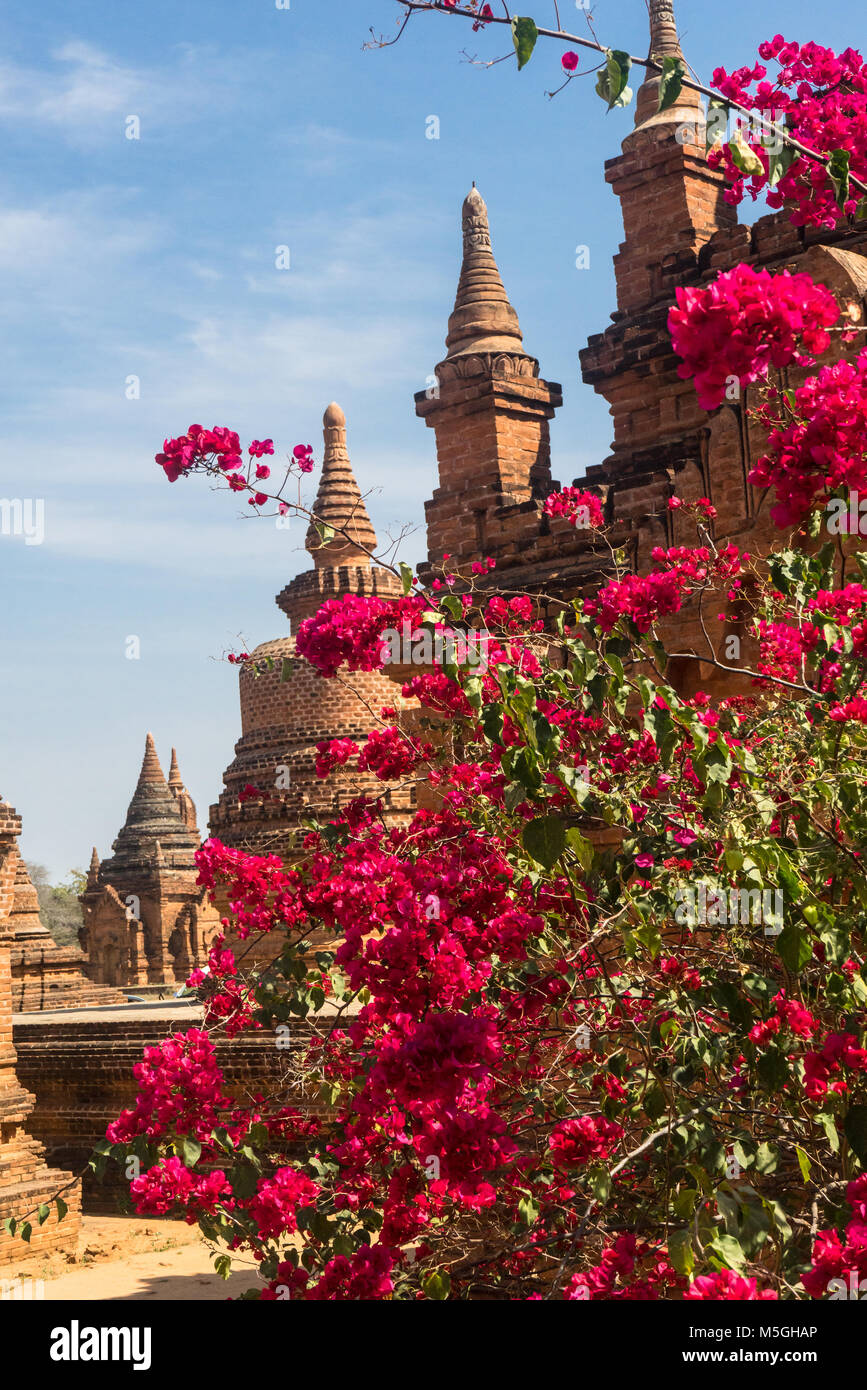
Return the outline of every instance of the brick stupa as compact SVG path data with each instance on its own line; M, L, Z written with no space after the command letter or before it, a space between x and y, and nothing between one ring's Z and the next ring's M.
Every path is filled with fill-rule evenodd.
M93 983L88 977L88 961L77 945L59 946L41 920L38 896L24 861L16 849L17 861L9 926L11 931L12 1008L17 1012L64 1009L124 1003L124 995L118 990Z
M182 781L173 749L172 782L166 782L152 736L148 733L139 779L124 824L112 846L113 856L100 862L94 849L85 890L80 899L85 920L79 938L89 957L91 977L99 982L131 986L153 984L183 984L191 970L206 963L208 950L221 925L219 915L206 899L205 890L197 884L198 870L193 857L200 846L193 802Z
M324 781L315 775L316 742L337 738L353 738L362 746L382 707L402 704L397 687L380 672L350 672L326 680L294 652L297 626L328 601L348 594L396 597L402 593L401 581L373 560L378 542L348 456L344 412L333 402L324 413L324 461L313 513L322 530L311 521L304 541L314 567L296 577L277 595L276 602L290 622L290 634L258 645L239 674L242 735L235 747L235 757L224 774L224 791L210 812L210 832L227 845L262 854L290 855L304 817L330 818L347 801L365 792L382 798L386 816L406 815L414 805L414 791L388 789L372 775L358 772L353 763L337 769ZM269 657L274 669L263 666Z
M11 914L15 892L15 880L20 860L17 843L22 821L12 807L0 799L0 1266L16 1262L33 1254L48 1254L57 1250L75 1250L80 1226L80 1185L69 1173L46 1166L43 1146L30 1136L25 1125L34 1105L34 1097L19 1084L15 1071L16 1055L12 1039ZM69 1212L59 1224L55 1205L42 1225L35 1214L41 1204L49 1205L60 1189ZM7 1218L26 1219L33 1228L29 1245L24 1244L19 1235L10 1235L1 1225Z

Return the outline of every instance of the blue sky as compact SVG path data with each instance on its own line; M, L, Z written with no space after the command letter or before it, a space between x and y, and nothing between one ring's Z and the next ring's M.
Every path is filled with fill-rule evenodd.
M619 209L601 171L631 126L632 112L607 114L585 79L551 102L544 93L559 82L559 48L545 42L520 76L511 61L487 69L466 61L504 53L504 32L474 35L466 21L419 15L396 48L364 52L370 29L395 31L395 0L293 0L286 11L270 0L160 0L122 6L111 0L9 6L0 18L0 497L44 499L45 543L0 535L3 590L1 792L24 816L23 852L58 877L110 848L134 787L148 728L165 762L174 743L203 828L240 732L236 673L221 657L286 631L273 595L306 564L301 523L287 532L241 516L235 501L195 480L170 487L152 459L163 438L196 421L274 440L279 452L308 441L321 457L321 412L335 398L347 412L351 457L381 538L414 525L401 557L415 563L424 554L423 503L436 484L433 436L414 415L412 398L439 361L459 268L461 201L474 179L488 202L499 268L544 377L563 383L565 403L553 428L554 476L567 482L609 451L607 405L579 382L577 352L615 308L611 258L621 237ZM841 47L859 43L859 11L851 1L817 12L803 0L762 5L733 0L722 9L680 0L677 13L687 56L699 74L752 61L758 42L776 32ZM593 17L601 40L641 54L648 43L644 0L598 0ZM544 25L553 17L552 0L528 0L525 9ZM584 33L582 11L561 0L563 18ZM275 247L289 245L291 269L275 269ZM575 269L577 244L590 246L590 270ZM126 638L140 638L140 660L125 658ZM440 139L425 138L430 115L440 117ZM126 139L128 117L139 117L140 139ZM140 399L125 397L130 376L140 378Z

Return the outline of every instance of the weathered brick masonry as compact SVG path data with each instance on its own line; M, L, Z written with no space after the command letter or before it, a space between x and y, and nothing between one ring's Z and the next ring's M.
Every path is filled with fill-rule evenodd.
M69 1209L64 1221L58 1224L56 1206L41 1226L34 1215L29 1218L32 1224L31 1249L34 1253L75 1249L80 1223L80 1185L68 1186L73 1174L47 1166L43 1147L25 1126L35 1101L17 1078L12 1026L12 986L10 960L11 929L10 922L18 858L17 841L21 827L20 819L11 806L0 800L0 1223L11 1217L20 1218L41 1204L48 1204L58 1189L67 1188L63 1195ZM0 1226L0 1266L20 1258L27 1248L18 1235L11 1235Z

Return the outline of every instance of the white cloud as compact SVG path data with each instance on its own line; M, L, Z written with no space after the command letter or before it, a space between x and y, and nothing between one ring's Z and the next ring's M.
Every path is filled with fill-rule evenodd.
M242 60L219 58L209 50L186 44L174 47L162 68L130 67L95 45L73 39L51 53L51 67L37 68L9 62L0 62L0 121L27 127L51 127L73 144L101 139L124 140L124 118L135 114L141 119L143 134L168 123L206 118L215 89L219 89L222 110L241 92L248 73Z

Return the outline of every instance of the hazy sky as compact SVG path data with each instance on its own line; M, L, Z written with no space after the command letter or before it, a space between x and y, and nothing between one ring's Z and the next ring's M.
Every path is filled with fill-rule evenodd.
M253 0L150 0L147 5L104 0L16 0L0 17L0 319L0 497L44 501L45 542L0 535L3 605L0 793L24 815L23 852L58 876L109 850L133 791L148 728L166 768L172 743L204 824L240 732L236 674L222 655L286 632L273 595L306 564L301 523L288 532L239 515L243 508L197 479L170 486L152 459L163 438L195 422L231 425L245 438L272 436L279 452L309 441L321 459L321 415L333 398L347 411L351 458L380 535L415 525L402 557L413 563L423 555L423 503L435 485L434 436L414 415L412 398L440 360L460 263L460 204L474 179L489 204L496 259L544 377L564 384L565 403L553 428L554 476L567 482L609 452L607 405L579 381L577 351L615 307L611 258L621 236L619 209L602 171L632 124L632 112L607 114L585 79L551 102L544 93L559 82L559 48L544 42L520 76L511 60L486 70L467 60L506 52L504 31L474 35L465 20L419 15L396 48L362 51L370 30L395 31L395 0ZM818 11L804 0L715 6L680 0L677 10L687 56L704 79L715 66L753 62L758 41L773 35L858 46L863 11L850 0ZM615 47L647 51L645 0L597 0L593 19L600 38ZM525 8L543 25L553 18L552 0L528 0ZM560 0L564 20L585 33L582 10ZM574 268L578 244L590 246L590 270ZM275 268L276 247L290 247L290 270ZM129 636L140 638L140 660L125 657ZM430 115L439 117L439 140L426 139ZM139 399L126 398L130 377L140 380Z

